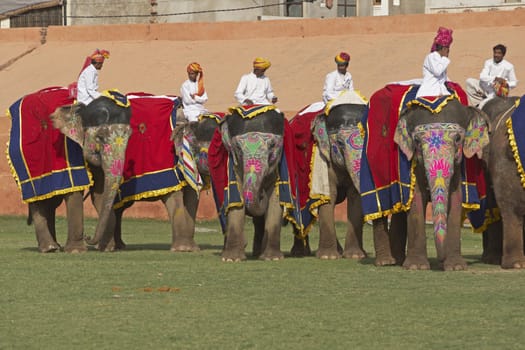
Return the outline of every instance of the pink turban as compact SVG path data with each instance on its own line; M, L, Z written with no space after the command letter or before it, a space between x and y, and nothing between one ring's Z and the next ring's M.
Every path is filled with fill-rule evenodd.
M340 52L335 58L335 62L339 65L348 64L350 60L350 56L348 53L344 52Z
M452 35L453 31L452 29L448 29L444 27L440 27L438 30L431 49L431 52L436 51L436 45L440 45L443 47L450 47L450 44L451 46L453 40Z

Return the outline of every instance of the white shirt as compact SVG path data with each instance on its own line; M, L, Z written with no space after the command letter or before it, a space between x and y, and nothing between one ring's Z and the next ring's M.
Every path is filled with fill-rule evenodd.
M251 100L254 104L263 105L270 105L272 104L271 100L275 97L269 78L264 75L258 77L252 72L242 76L235 92L234 96L241 105L247 99Z
M441 56L436 50L427 55L424 61L423 68L423 81L416 95L416 97L450 95L450 93L447 89L445 83L447 80L447 68L450 63L449 57Z
M480 86L484 91L487 95L496 94L492 85L496 77L503 78L508 82L509 88L515 88L517 85L517 81L513 65L509 62L504 59L498 63L495 63L493 59L489 59L485 61L484 67L480 74Z
M98 77L99 71L92 65L94 64L89 64L81 73L78 79L77 86L77 101L86 105L87 105L95 99L102 95L98 91Z
M354 91L352 76L348 71L345 75L340 74L337 70L334 71L326 75L322 98L325 103L339 96L343 90Z
M198 117L202 114L209 113L206 109L203 104L208 101L208 97L205 91L202 96L194 95L193 99L190 94L196 94L198 91L198 83L192 81L188 79L183 83L181 87L180 92L182 98L183 108L183 112L185 116L188 121L198 121Z

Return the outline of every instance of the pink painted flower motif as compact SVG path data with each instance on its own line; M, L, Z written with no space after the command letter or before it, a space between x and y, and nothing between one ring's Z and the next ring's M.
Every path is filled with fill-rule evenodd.
M76 128L73 128L69 130L70 136L75 137L78 133Z
M432 177L446 177L450 176L450 165L445 159L441 158L440 159L434 160L432 164L429 168L429 175Z
M355 173L359 173L360 171L361 164L361 160L359 159L355 159L353 160L352 161L352 171Z
M252 159L248 159L245 164L245 172L250 173L260 173L262 170L262 165L260 160L255 158L250 158Z
M110 173L111 171L112 176L116 177L117 176L122 176L123 172L124 162L120 159L115 159L112 164L110 168Z
M112 149L110 144L104 144L103 149L104 147L104 153L109 154L111 152L111 148Z
M253 198L254 196L252 191L244 191L243 195L244 195L245 204L246 203L251 203L253 202Z

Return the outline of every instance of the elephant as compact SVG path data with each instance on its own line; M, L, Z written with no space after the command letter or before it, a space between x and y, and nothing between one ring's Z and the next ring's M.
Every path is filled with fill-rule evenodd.
M116 103L112 98L102 95L87 105L79 104L58 107L50 116L54 127L58 129L66 136L82 147L83 155L89 166L93 177L93 186L90 191L92 201L99 217L93 238L86 237L86 242L90 245L97 245L100 251L113 249L111 245L115 223L115 215L113 209L113 203L122 178L123 167L125 158L125 152L131 132L130 126L131 112L129 105ZM32 208L32 211L44 212L47 204L43 202L44 208ZM82 212L83 208L79 206L72 210Z
M318 207L319 235L319 247L316 253L317 257L323 259L336 259L342 256L346 258L360 259L366 257L362 242L363 226L363 214L359 191L359 178L360 164L363 141L358 125L367 108L364 104L347 104L338 105L330 109L329 114L319 113L309 124L307 119L305 127L309 127L313 139L322 158L316 161L326 162L327 174L311 174L311 177L326 177L329 185L329 200L322 201ZM347 230L344 251L340 245L336 236L334 216L335 205L347 199ZM304 242L296 236L292 250L292 256L310 255L310 250L307 235ZM296 147L300 148L299 152L304 154L299 139L303 137L300 123L304 123L300 118L309 118L308 114L295 116L291 123L292 128L296 134Z
M181 188L176 189L164 194L139 199L139 200L152 201L161 200L165 206L167 210L172 229L172 240L171 251L176 252L192 252L200 250L194 239L195 227L195 221L199 200L199 191L191 186L186 185ZM215 130L218 128L218 120L212 116L203 116L197 121L193 122L181 121L177 121L177 125L172 132L171 138L174 143L175 154L181 156L184 147L183 139L188 140L190 151L194 158L197 169L204 183L204 188L208 187L210 182L210 177L207 158L208 148ZM125 248L125 244L122 239L122 220L123 212L132 205L134 201L129 201L115 210L116 218L116 224L114 236L115 246L116 250Z
M214 136L208 157L213 186L220 217L223 217L223 229L225 233L225 241L221 260L228 262L238 262L246 259L245 249L246 241L244 234L245 214L253 217L254 232L253 256L265 260L278 260L284 257L280 249L280 236L283 212L279 196L283 192L277 190L281 176L279 171L285 147L285 130L288 126L283 114L271 108L253 117L243 117L238 109L231 110ZM221 201L223 189L227 189L224 195L224 200Z
M518 269L525 268L524 241L524 229L523 220L525 213L525 194L512 145L516 146L516 139L512 139L509 123L513 114L517 108L519 97L512 97L506 98L496 97L485 103L482 109L489 117L490 123L490 144L484 148L483 156L491 186L490 198L496 201L501 217L501 221L493 223L483 234L483 250L482 261L494 264L501 264L501 268L513 268Z
M464 106L458 99L453 98L435 114L418 104L411 105L401 113L395 132L394 140L408 160L412 160L413 174L413 197L410 207L406 213L407 219L407 248L403 266L407 269L429 269L426 246L425 219L425 211L428 201L432 202L433 209L434 237L438 261L444 270L464 270L467 266L465 259L461 255L461 245L460 232L462 217L461 163L465 157L470 158L475 155L481 159L483 152L483 148L489 144L487 115L477 108ZM399 252L393 256L403 256Z

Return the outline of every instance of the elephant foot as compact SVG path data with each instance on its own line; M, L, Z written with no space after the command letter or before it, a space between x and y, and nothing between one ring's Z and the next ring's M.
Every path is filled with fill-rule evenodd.
M446 271L462 271L467 270L467 262L460 256L456 257L450 257L445 260L442 265L443 270Z
M74 254L83 253L87 252L88 248L87 247L83 241L79 242L71 243L67 243L64 249L65 252L68 253Z
M501 265L502 263L502 259L501 255L491 254L487 254L483 253L481 257L481 261L486 264L497 265Z
M395 265L397 264L397 260L394 257L390 256L377 256L374 262L375 267L376 266L390 266Z
M322 249L320 248L316 253L316 257L322 260L335 260L341 258L341 254L338 252L337 248L331 249Z
M521 269L525 268L525 256L520 256L502 257L501 267L505 269Z
M246 256L244 252L227 251L223 251L222 256L222 261L225 262L240 262L246 260Z
M407 257L402 265L404 269L411 270L428 270L430 269L430 265L427 258L425 257Z
M40 244L38 248L39 252L44 253L49 253L57 251L61 248L59 244L55 242L52 242L48 243Z
M172 252L199 252L200 250L199 246L196 243L192 242L194 243L180 244L172 244L171 251Z
M270 251L266 250L259 258L260 260L269 261L276 261L284 259L284 256L281 251L277 250L273 251Z
M126 248L126 244L121 240L115 240L115 242L114 249L117 250L124 250Z
M351 249L349 250L345 250L345 251L342 256L344 258L356 260L360 260L366 258L367 256L366 252L360 249Z

